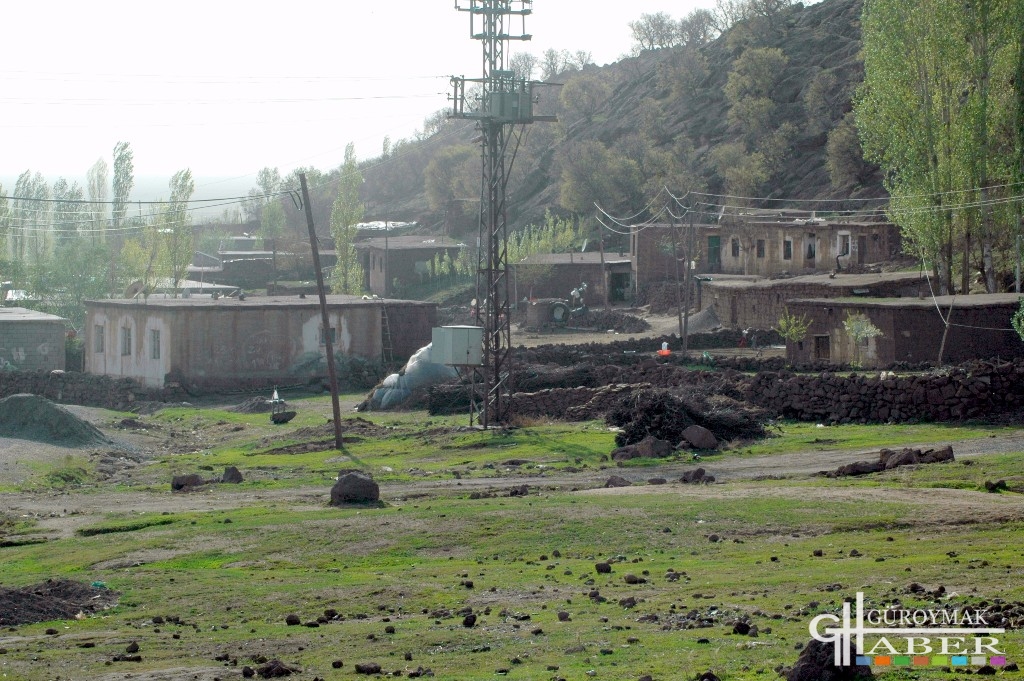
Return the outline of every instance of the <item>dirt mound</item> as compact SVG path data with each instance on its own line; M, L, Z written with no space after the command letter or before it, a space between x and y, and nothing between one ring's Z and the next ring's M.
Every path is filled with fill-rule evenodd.
M613 330L620 333L640 333L648 330L652 327L647 321L638 316L615 310L597 310L589 313L586 325L601 330Z
M68 580L47 580L46 582L21 588L10 588L0 587L0 626L11 626L57 620L71 619L80 613L94 613L111 607L118 602L119 593L100 586L91 586L84 583Z
M65 408L37 395L25 394L16 394L0 400L0 436L37 441L72 447L105 443L110 441L93 425L73 414Z

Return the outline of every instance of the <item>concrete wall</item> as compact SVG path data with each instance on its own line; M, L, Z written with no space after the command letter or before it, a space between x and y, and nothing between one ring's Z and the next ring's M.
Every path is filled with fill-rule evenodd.
M0 369L10 368L25 371L38 370L63 370L65 366L65 327L63 319L53 316L49 319L4 319L4 315L0 312Z

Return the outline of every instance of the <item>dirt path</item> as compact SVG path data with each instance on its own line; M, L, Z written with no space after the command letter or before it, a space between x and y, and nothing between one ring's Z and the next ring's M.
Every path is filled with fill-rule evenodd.
M494 477L424 480L411 483L382 484L382 498L392 501L423 496L456 494L491 490L499 492L521 485L546 489L589 490L600 488L613 473L639 484L657 476L676 481L685 471L701 466L721 484L709 487L673 485L680 493L721 496L751 493L744 483L768 476L776 478L801 478L869 457L872 452L815 451L763 456L710 456L694 463L673 463L655 467L595 470L572 473L556 471L540 475L509 473ZM329 497L329 488L311 487L254 491L228 486L211 486L194 493L140 492L86 491L0 494L0 506L13 515L35 518L40 534L50 537L70 536L79 528L94 524L112 510L130 513L164 513L207 512L282 502L299 507L324 507ZM988 453L1024 451L1024 429L1013 433L953 443L955 455L961 459ZM926 500L940 494L949 499L981 496L957 490L884 490L873 492L891 501L898 497ZM667 487L638 485L617 491L603 491L599 493L628 493L663 492ZM999 502L986 503L985 512L1001 513ZM845 493L837 489L829 491L829 495ZM976 505L964 509L980 512ZM983 495L994 499L999 495Z

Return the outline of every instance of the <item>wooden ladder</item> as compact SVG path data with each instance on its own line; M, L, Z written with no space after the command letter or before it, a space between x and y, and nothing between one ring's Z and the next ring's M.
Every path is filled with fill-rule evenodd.
M385 366L392 364L394 360L392 341L387 306L381 303L381 329L382 351L382 361Z

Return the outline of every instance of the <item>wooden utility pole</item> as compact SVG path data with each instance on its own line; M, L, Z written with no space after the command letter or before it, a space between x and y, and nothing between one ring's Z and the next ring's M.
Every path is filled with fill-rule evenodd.
M682 328L682 351L685 356L688 352L688 324L689 312L691 304L691 296L692 276L691 265L693 261L692 251L693 247L694 217L695 206L690 209L690 217L687 238L685 270L684 270L685 304Z
M333 419L335 438L335 447L339 450L343 450L343 439L342 434L336 370L333 349L333 341L327 307L325 290L318 249L318 245L314 226L305 173L299 173L300 185L310 241L314 269L315 269L322 323L322 329L325 345L327 364L332 401Z

